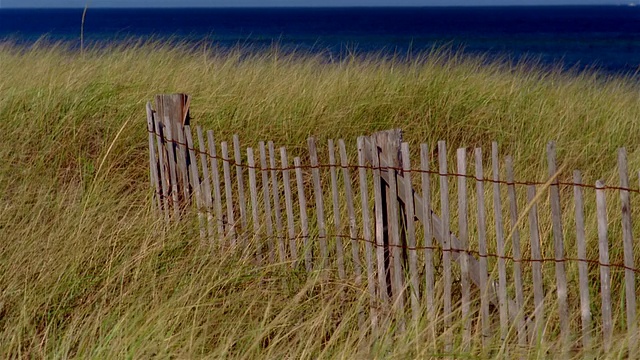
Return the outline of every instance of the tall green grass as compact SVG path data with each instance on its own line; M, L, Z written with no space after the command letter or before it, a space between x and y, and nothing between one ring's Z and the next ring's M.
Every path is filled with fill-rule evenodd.
M264 138L303 154L308 135L321 140L343 138L353 146L357 136L396 127L404 129L405 140L415 144L447 139L451 147L489 147L492 140L499 141L502 153L514 155L518 180L542 180L546 177L545 143L556 139L562 164L581 169L588 184L600 177L613 184L616 180L615 148L627 145L631 170L640 166L639 86L634 80L593 73L570 73L543 70L531 64L497 64L440 50L409 60L362 56L330 61L319 55L285 54L275 49L259 53L156 43L88 49L82 55L61 45L19 46L1 43L0 47L0 321L0 353L1 357L192 358L204 357L263 358L397 358L437 356L445 337L456 339L460 334L433 334L426 323L399 337L391 330L372 335L358 325L358 308L368 301L364 292L348 283L346 296L339 286L326 286L326 280L303 277L280 265L256 267L250 259L234 253L212 253L201 246L196 227L187 222L166 229L151 209L144 104L158 93L186 92L192 95L193 123L215 131L218 139L230 139L235 132L248 144ZM453 350L456 357L504 356L501 342L492 341L489 348L473 347L469 354ZM526 357L544 357L557 346L551 341L526 351ZM600 354L618 358L621 353Z

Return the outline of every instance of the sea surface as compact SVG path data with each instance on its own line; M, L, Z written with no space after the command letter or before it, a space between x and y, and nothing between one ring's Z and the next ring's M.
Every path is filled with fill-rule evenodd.
M411 56L440 46L451 47L472 55L480 54L503 61L517 61L523 58L535 59L545 66L560 66L566 69L597 69L605 73L637 76L640 69L640 6L615 6L521 7L347 8L258 8L158 9L107 9L89 8L86 15L84 37L87 43L109 44L137 39L166 39L171 41L208 42L223 48L238 46L260 49L276 44L283 49L322 53L331 56L374 53L394 56ZM7 40L27 45L39 41L63 41L77 47L80 43L82 9L0 9L0 41Z

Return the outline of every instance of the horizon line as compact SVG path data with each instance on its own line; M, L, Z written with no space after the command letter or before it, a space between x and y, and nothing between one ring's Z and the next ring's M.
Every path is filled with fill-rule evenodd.
M321 5L298 5L294 6L282 5L259 6L239 5L189 6L101 6L101 5L89 7L95 9L269 9L273 8L286 9L306 9L317 8L330 9L334 8L338 9L351 8L486 8L497 7L501 8L512 7L608 7L634 7L630 4L636 5L637 1L614 4L607 3L597 4L575 4L571 3L563 4L504 4L484 5L480 4L470 5L404 5L346 5L342 6L331 5L327 6ZM45 7L35 6L2 6L0 1L0 10L7 9L84 9L84 6L49 6Z

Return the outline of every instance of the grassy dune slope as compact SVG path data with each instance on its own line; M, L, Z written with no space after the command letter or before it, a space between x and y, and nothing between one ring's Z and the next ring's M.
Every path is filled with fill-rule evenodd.
M638 84L626 79L539 71L528 66L483 65L482 61L434 53L411 62L363 58L330 63L321 57L281 55L276 51L257 55L157 44L88 51L83 55L53 45L28 49L0 44L0 267L0 357L96 357L100 358L231 357L311 358L324 357L408 357L433 355L433 344L442 340L430 337L420 330L398 339L380 333L377 342L358 333L357 305L367 300L355 290L344 297L332 287L324 287L277 266L257 269L239 254L217 255L201 250L196 227L188 223L165 230L150 210L144 105L156 93L184 92L192 95L193 122L216 132L218 139L229 139L235 133L252 146L257 139L272 140L302 154L307 136L314 135L321 140L342 138L353 145L357 136L394 127L403 128L410 144L447 140L451 149L462 146L489 148L491 140L499 141L502 153L515 156L517 179L542 180L546 175L544 147L548 140L557 140L561 163L584 170L585 181L592 184L598 177L616 183L615 148L628 145L630 169L640 169L640 105Z

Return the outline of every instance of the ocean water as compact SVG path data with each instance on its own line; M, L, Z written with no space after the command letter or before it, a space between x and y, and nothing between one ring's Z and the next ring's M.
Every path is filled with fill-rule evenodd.
M262 48L277 44L284 49L294 49L339 56L349 53L378 53L405 56L427 51L434 47L448 46L470 54L485 54L490 58L517 61L523 58L536 59L544 65L583 69L597 69L606 73L634 75L640 70L640 6L575 6L569 7L359 8L165 9L88 9L84 33L86 42L105 44L136 39L168 39L174 41L210 42L216 46L229 47L240 45L249 48ZM46 41L65 41L74 46L79 45L82 9L31 10L0 9L0 41L7 40L29 45L46 35Z

